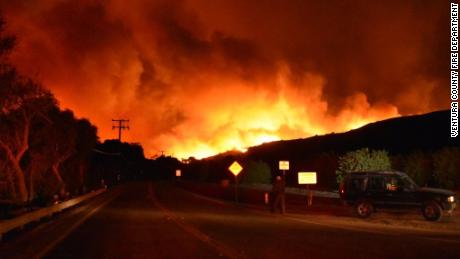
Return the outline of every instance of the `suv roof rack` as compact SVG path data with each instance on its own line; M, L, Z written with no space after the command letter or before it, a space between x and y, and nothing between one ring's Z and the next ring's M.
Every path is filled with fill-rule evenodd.
M354 172L350 172L347 174L351 174L372 175L394 175L405 176L408 174L398 171L391 171L384 170L380 171L372 171Z

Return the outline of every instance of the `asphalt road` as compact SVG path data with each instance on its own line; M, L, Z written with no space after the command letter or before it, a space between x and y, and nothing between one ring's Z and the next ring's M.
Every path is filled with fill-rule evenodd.
M402 228L390 228L373 227L365 224L349 223L313 215L288 214L284 215L272 214L262 207L250 207L211 199L191 193L167 182L155 183L131 183L114 189L99 197L89 203L67 212L32 229L23 231L0 244L0 258L32 258L36 257L55 258L460 258L460 233L438 233L434 231L419 231Z

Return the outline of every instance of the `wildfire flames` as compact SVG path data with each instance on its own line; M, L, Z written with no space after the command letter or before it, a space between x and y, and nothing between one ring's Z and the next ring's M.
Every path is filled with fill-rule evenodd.
M257 1L234 0L216 1L206 0L152 1L92 0L72 1L52 0L38 1L11 1L0 5L10 31L18 37L18 44L10 59L24 73L35 78L53 91L62 107L73 109L78 116L88 118L97 125L101 139L116 138L118 133L111 129L111 119L129 118L131 131L123 131L123 140L142 144L148 157L162 152L184 158L191 156L201 158L231 149L244 150L248 147L269 141L297 138L352 129L374 121L405 114L421 113L448 107L443 97L448 95L447 58L443 59L449 49L448 6L437 0L422 4L417 1L372 4L366 0L347 4L337 0L323 4L313 1L272 1L262 4Z

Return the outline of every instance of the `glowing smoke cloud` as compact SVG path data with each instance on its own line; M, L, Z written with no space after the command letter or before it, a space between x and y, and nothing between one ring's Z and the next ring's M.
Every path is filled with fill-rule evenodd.
M41 81L54 92L63 107L72 109L80 116L88 118L97 125L102 139L117 137L111 129L111 118L130 118L131 131L124 132L125 140L142 143L148 156L156 154L161 150L180 157L202 157L231 149L241 149L267 141L296 138L355 128L369 122L403 114L418 113L446 108L444 97L448 95L447 78L449 29L446 25L449 5L439 1L402 1L386 3L329 1L323 4L318 1L258 1L233 0L219 1L192 0L176 1L104 1L28 0L0 4L10 29L18 38L18 45L11 58L21 71Z

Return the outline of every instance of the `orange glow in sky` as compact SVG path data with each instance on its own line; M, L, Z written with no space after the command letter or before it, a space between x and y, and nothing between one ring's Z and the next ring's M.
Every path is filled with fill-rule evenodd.
M73 109L77 116L87 118L97 126L101 140L117 138L118 132L112 129L111 119L130 119L130 131L123 131L123 141L142 143L147 158L163 153L181 158L202 158L229 150L245 151L248 147L271 141L299 138L354 129L371 122L401 115L421 113L446 108L448 77L443 74L448 64L443 51L449 49L449 32L445 17L449 17L447 5L434 1L409 0L404 3L363 1L346 2L337 0L323 4L319 1L288 1L206 0L135 0L128 2L120 0L96 1L91 0L73 1L44 0L40 1L4 1L0 3L9 31L17 36L18 43L10 58L21 72L41 82L53 92L63 108Z

